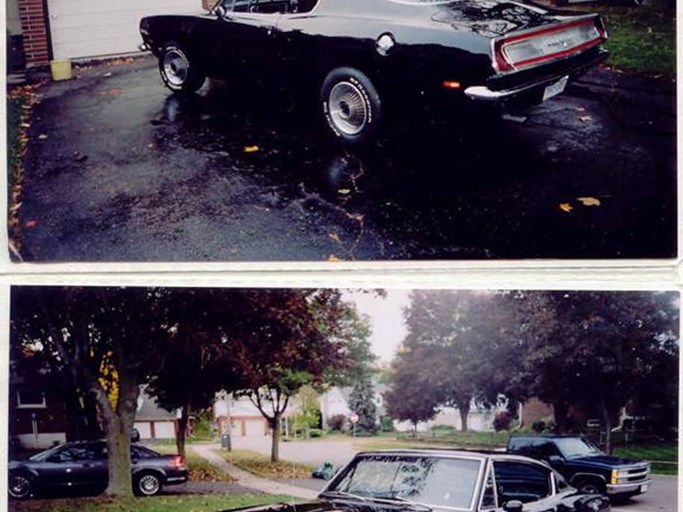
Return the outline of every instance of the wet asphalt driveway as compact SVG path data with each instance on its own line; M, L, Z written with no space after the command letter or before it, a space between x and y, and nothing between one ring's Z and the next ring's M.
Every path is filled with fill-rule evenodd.
M27 261L243 261L539 258L618 258L671 257L675 255L675 141L672 92L642 94L651 82L613 84L624 79L603 70L588 76L586 82L538 108L525 122L479 123L453 121L452 126L397 129L378 146L361 154L351 154L328 142L317 119L306 107L291 107L289 97L212 82L196 96L179 100L161 86L154 59L149 58L123 65L97 67L81 71L79 79L43 86L33 111L20 218L22 228L21 255Z

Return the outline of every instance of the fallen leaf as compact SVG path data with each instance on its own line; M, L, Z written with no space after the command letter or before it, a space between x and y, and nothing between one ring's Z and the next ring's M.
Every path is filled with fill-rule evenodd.
M260 151L260 150L259 146L255 145L253 146L245 146L244 148L244 152L247 153L252 153Z
M334 255L330 255L327 260L328 261L333 262L337 262L342 261L341 258L338 257Z
M579 120L585 123L588 122L592 121L592 116L588 115L584 116L581 116L580 115Z
M37 225L37 221L35 220L30 220L25 223L25 227L31 229L29 228L33 228Z
M40 134L38 137L38 139L43 140L48 138L48 135L44 134Z
M569 203L561 203L559 206L562 211L566 212L570 212L574 209L573 208Z
M339 243L341 243L341 241L338 234L334 232L328 234L329 238Z
M349 189L340 189L339 188L338 193L342 195L347 195L351 193L351 190Z
M576 200L580 202L585 206L601 206L601 202L599 199L592 197L580 197Z

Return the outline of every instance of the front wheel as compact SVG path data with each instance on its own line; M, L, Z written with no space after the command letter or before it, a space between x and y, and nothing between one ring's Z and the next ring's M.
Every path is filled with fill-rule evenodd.
M352 145L361 145L373 140L380 125L382 110L382 105L378 92L368 77L357 69L343 67L335 69L328 74L322 84L320 98L324 117L333 134L343 142Z
M201 70L195 62L191 60L186 50L176 43L170 42L163 46L159 55L159 69L161 77L164 83L168 88L177 93L191 93L195 92L202 87L206 78L205 74Z
M160 478L156 474L150 473L146 473L137 477L134 482L134 492L139 496L153 496L157 494L161 491L162 486Z
M31 496L33 492L33 484L31 480L28 476L21 474L10 474L8 481L8 492L10 497L17 499L23 499Z
M592 480L585 480L580 482L577 486L578 490L582 493L589 494L604 494L604 486L600 483L596 481Z

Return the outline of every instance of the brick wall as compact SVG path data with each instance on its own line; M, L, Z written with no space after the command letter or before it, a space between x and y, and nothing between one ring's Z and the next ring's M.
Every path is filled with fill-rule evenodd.
M217 0L202 0L202 6L205 10L209 10L215 5L216 1Z
M48 33L46 23L47 17L46 6L44 0L18 0L20 20L22 28L23 42L27 68L48 65L50 58L49 52Z

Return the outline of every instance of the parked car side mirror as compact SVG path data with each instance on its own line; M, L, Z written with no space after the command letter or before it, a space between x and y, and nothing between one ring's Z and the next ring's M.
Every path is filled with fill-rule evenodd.
M214 13L218 18L222 18L226 16L227 12L227 10L223 5L219 5L215 8Z
M517 500L510 500L503 505L503 510L506 512L522 512L523 508L523 504L521 501Z

